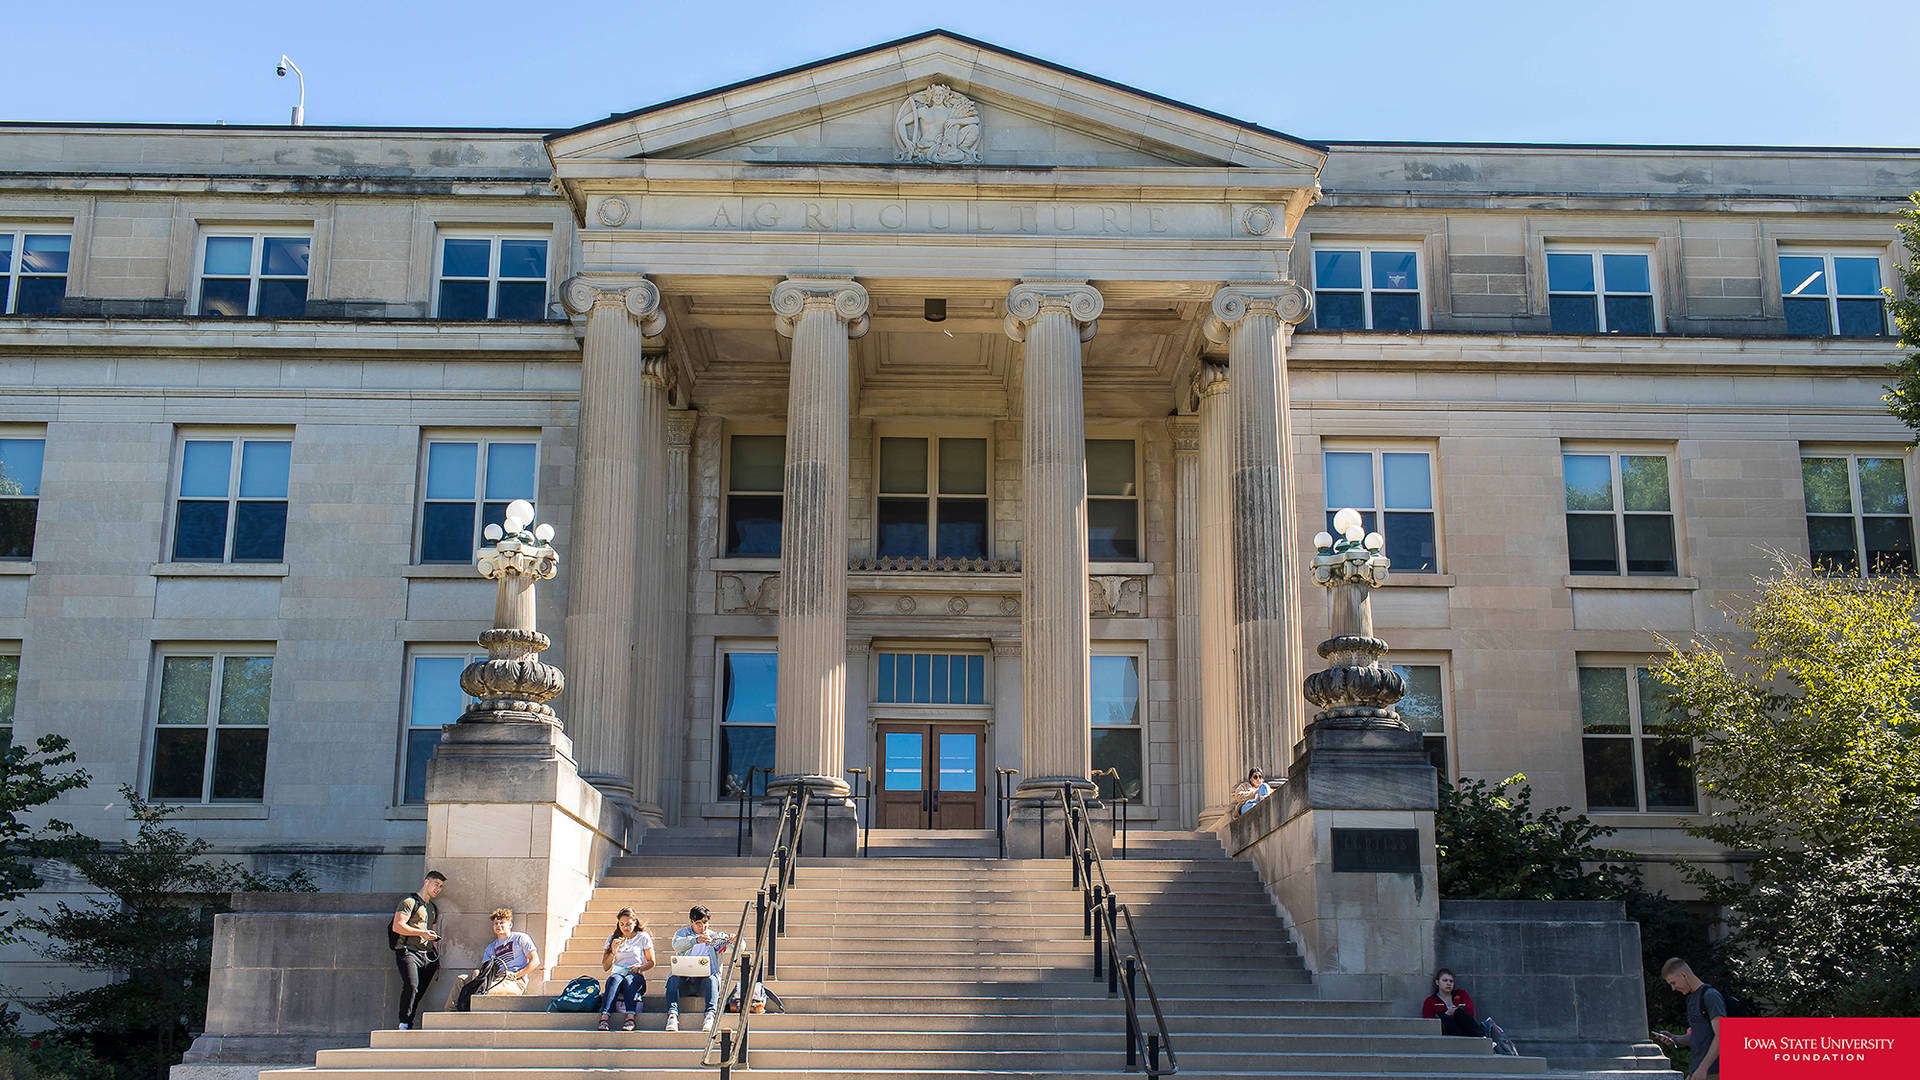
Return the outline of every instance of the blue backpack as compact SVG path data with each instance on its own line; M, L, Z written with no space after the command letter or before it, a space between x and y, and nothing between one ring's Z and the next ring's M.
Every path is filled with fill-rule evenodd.
M593 1012L599 1009L601 997L600 983L591 976L579 976L569 981L558 996L550 1002L547 1012Z

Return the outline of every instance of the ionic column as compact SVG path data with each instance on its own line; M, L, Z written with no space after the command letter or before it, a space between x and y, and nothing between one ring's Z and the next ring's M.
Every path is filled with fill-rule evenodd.
M582 777L615 799L631 804L635 795L632 779L634 750L633 703L637 566L658 560L640 558L641 447L662 442L659 412L651 413L654 427L648 430L642 339L665 329L658 289L645 279L580 277L567 280L561 292L569 311L586 316L575 476L573 562L569 580L566 625L569 721ZM644 477L648 485L658 484L658 473Z
M1203 748L1204 711L1200 699L1200 667L1204 659L1200 638L1198 575L1198 422L1191 414L1168 418L1167 428L1174 452L1175 540L1174 592L1176 655L1175 678L1175 719L1181 819L1185 821L1203 820L1208 791L1204 783Z
M1206 361L1196 376L1194 389L1199 402L1196 503L1199 631L1202 658L1199 698L1201 704L1205 806L1203 821L1210 823L1226 812L1228 795L1250 766L1237 719L1233 654L1233 529L1230 473L1231 437L1228 371L1224 365Z
M868 295L862 286L846 278L789 277L774 288L771 299L779 332L792 339L784 479L776 709L775 790L801 782L834 796L849 790L843 775L846 642L847 504L849 397L849 341L867 332Z
M669 703L662 691L667 657L668 611L664 591L670 541L668 523L668 363L665 354L646 355L641 370L635 441L638 484L635 548L630 552L634 568L634 648L631 664L633 718L631 769L636 813L649 826L665 825L661 794L663 718Z
M1081 345L1093 338L1104 302L1100 293L1084 282L1022 281L1008 293L1005 329L1014 340L1024 343L1023 387L1022 702L1022 791L1058 790L1064 780L1090 791L1089 628L1085 438Z
M1273 773L1285 770L1300 734L1303 711L1297 691L1302 675L1298 641L1298 547L1293 520L1293 479L1288 390L1285 369L1285 337L1310 309L1310 295L1295 282L1224 286L1215 293L1207 336L1228 347L1232 389L1228 397L1230 515L1231 519L1233 696L1243 756Z
M660 752L662 764L674 764L675 774L660 774L662 809L669 823L678 823L682 796L682 765L686 760L686 670L689 650L686 629L690 532L689 516L691 444L699 413L687 409L668 412L666 448L666 550L661 581L663 618L657 692L662 702Z

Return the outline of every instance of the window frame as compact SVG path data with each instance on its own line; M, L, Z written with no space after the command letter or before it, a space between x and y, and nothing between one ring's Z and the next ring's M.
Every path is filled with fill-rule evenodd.
M7 269L0 271L0 315L28 317L61 313L60 306L49 312L21 312L17 311L19 287L22 279L49 279L57 277L62 281L61 296L64 303L73 272L75 229L69 224L43 227L28 223L0 223L0 236L9 239L9 256ZM26 240L30 237L64 237L68 242L67 269L60 274L30 273L23 268Z
M268 692L268 723L261 725L228 725L268 731L268 754L271 750L273 681L279 677L276 644L240 642L170 643L154 644L145 717L147 740L142 789L150 801L170 805L271 805L267 783L270 758L263 760L260 799L213 798L212 793L217 767L220 698L226 659L268 659L271 670ZM155 796L154 769L158 763L159 723L165 663L168 658L210 659L212 671L208 693L208 712L202 729L208 733L202 760L201 794L197 799ZM193 730L192 725L164 725L169 730Z
M721 440L720 510L721 514L715 557L726 559L778 559L781 554L778 544L772 553L733 553L730 548L733 519L733 499L737 496L779 498L781 508L781 523L784 530L784 472L786 431L784 426L769 424L752 424L740 426L728 425ZM782 488L777 491L752 489L735 489L732 485L732 465L734 453L733 439L740 436L753 437L778 436L782 441ZM876 456L874 464L877 472L878 462Z
M177 427L175 431L162 561L172 563L239 565L269 565L285 562L285 522L282 531L282 548L278 558L237 560L234 556L239 502L279 502L285 504L290 514L292 449L295 433L293 429L254 429ZM177 547L187 442L227 442L232 445L229 463L226 525L221 559L175 559ZM241 471L244 460L243 445L248 442L283 442L288 444L287 495L277 499L254 496L244 498L239 495ZM214 498L196 496L186 501L213 502Z
M1890 265L1885 248L1860 246L1781 243L1775 245L1773 270L1779 277L1777 288L1780 298L1782 319L1791 322L1787 314L1789 300L1805 300L1813 297L1797 296L1787 291L1787 282L1781 272L1781 261L1790 258L1820 258L1823 262L1823 273L1828 287L1823 297L1827 310L1827 330L1813 337L1883 338L1892 336L1890 306L1884 293L1862 294L1840 294L1835 262L1837 258L1871 259L1875 264L1878 284L1883 291L1898 274ZM1841 334L1839 304L1842 299L1851 300L1872 299L1877 302L1880 316L1877 332L1871 335Z
M994 550L994 484L995 446L990 429L923 427L913 432L876 430L872 439L872 487L869 508L873 524L871 541L874 557L880 558L881 529L880 506L882 499L923 499L927 504L928 551L920 557L929 560L944 558L992 559ZM985 507L983 554L978 556L950 556L938 551L939 505L942 499L979 503ZM939 443L944 439L980 440L985 446L984 492L977 494L945 494L939 488ZM892 493L882 491L884 441L888 439L916 439L928 443L926 489L923 493L898 492ZM917 556L886 556L911 559Z
M1433 568L1424 570L1394 569L1393 574L1445 574L1445 548L1437 442L1421 441L1391 443L1332 437L1321 440L1321 500L1325 506L1325 527L1330 533L1332 514L1346 507L1333 505L1326 465L1326 455L1334 453L1366 453L1370 455L1375 506L1354 508L1364 516L1373 515L1374 524L1368 531L1379 530L1385 536L1385 517L1387 513L1427 513L1432 519L1434 546ZM1429 507L1423 510L1418 508L1390 508L1385 506L1384 455L1390 453L1422 453L1428 458ZM1390 537L1386 549L1390 560L1396 552Z
M1143 494L1146 440L1136 432L1108 433L1097 430L1086 431L1083 436L1083 474L1087 456L1085 444L1096 441L1129 442L1133 447L1132 495L1093 494L1090 481L1086 485L1087 516L1088 520L1087 554L1090 565L1131 565L1145 562L1147 557L1147 540L1144 521L1145 505ZM1136 550L1131 558L1096 558L1092 550L1092 504L1097 501L1114 502L1130 501L1133 506L1133 536ZM990 474L988 487L991 491L992 479ZM993 459L990 455L989 466L991 472Z
M449 279L445 271L447 240L489 240L488 273L484 279L468 275L454 276L451 280L459 282L485 281L488 287L487 311L480 321L501 321L497 313L500 281L500 252L502 240L539 240L546 246L544 275L542 279L540 322L546 320L552 304L554 283L554 233L550 228L543 231L535 228L490 230L465 227L442 229L436 233L432 257L432 280L430 292L430 318L441 319L441 285ZM532 282L533 278L507 278L511 282Z
M1686 767L1692 784L1693 802L1690 808L1672 806L1650 807L1645 760L1646 743L1661 740L1662 736L1648 733L1644 723L1644 705L1641 699L1641 673L1650 671L1658 663L1654 658L1610 659L1599 656L1580 655L1577 659L1575 678L1575 720L1582 751L1582 788L1583 804L1588 814L1700 814L1703 801L1697 773L1691 763ZM1628 740L1636 804L1634 808L1594 806L1590 802L1585 755L1586 742L1590 740ZM1625 733L1588 734L1579 672L1589 670L1621 671L1626 675L1629 730ZM1698 747L1689 738L1686 742L1689 755Z
M1565 531L1569 554L1567 573L1571 576L1596 579L1623 578L1667 579L1685 576L1687 568L1684 534L1681 527L1681 505L1678 481L1678 457L1674 446L1638 446L1618 444L1590 445L1563 441L1561 445L1562 474L1563 527L1576 515L1594 517L1607 513L1613 520L1615 567L1612 573L1574 570L1571 530ZM1626 542L1625 519L1629 513L1640 516L1666 515L1669 523L1674 558L1671 573L1632 572ZM1569 456L1604 456L1609 458L1612 508L1606 511L1572 509L1565 505L1567 490L1565 458ZM1621 460L1623 456L1644 457L1663 457L1666 462L1668 509L1664 511L1628 511L1625 507L1625 489Z
M995 704L994 691L995 670L993 654L988 642L968 639L919 639L890 638L873 640L868 649L866 680L869 716L876 719L929 720L951 718L961 722L991 722ZM981 658L982 676L982 700L978 702L925 702L883 699L880 677L881 657L940 655L952 658Z
M511 431L470 432L458 430L423 430L420 436L417 464L417 482L414 506L412 566L445 566L470 564L483 543L483 534L487 521L485 507L491 501L509 502L513 500L489 500L486 496L488 449L495 444L517 445L530 443L533 447L533 498L527 500L537 509L540 505L540 473L542 461L542 431L536 429L517 434ZM426 509L430 502L439 504L470 503L474 508L473 546L462 560L442 559L426 560L424 556ZM456 444L471 443L476 445L476 465L474 495L470 500L429 498L430 446L441 443Z
M775 692L777 696L778 641L769 639L719 639L714 644L715 665L713 678L712 717L712 771L709 775L713 785L712 789L714 801L737 799L739 794L728 790L726 783L724 750L726 733L729 728L753 727L775 732L777 753L777 721L729 723L726 717L726 681L728 677L727 660L731 655L766 655L775 657ZM748 781L749 797L756 797L751 794L752 777ZM764 785L768 777L762 776L759 781Z
M1457 735L1455 728L1454 689L1451 680L1450 654L1412 651L1402 653L1397 651L1388 655L1387 660L1390 667L1433 668L1438 672L1441 730L1436 734L1421 730L1422 743L1432 757L1432 748L1426 746L1426 739L1437 739L1441 741L1440 756L1443 763L1439 770L1442 779L1451 782L1460 775Z
M416 730L431 730L430 726L414 724L414 691L416 683L416 661L422 659L461 659L463 671L465 666L488 656L485 650L453 643L409 643L405 649L394 798L393 806L427 806L423 791L420 800L409 799L407 789L413 735ZM463 713L475 700L462 689Z
M1427 285L1428 272L1423 240L1383 240L1349 241L1315 237L1308 254L1308 267L1314 301L1314 329L1376 331L1373 296L1376 291L1396 295L1415 294L1417 310L1417 325L1412 328L1390 328L1387 332L1419 332L1431 329ZM1318 281L1318 255L1323 252L1359 252L1362 263L1360 288L1323 288ZM1412 290L1377 289L1373 283L1373 259L1376 252L1413 255L1416 283ZM1363 326L1358 328L1322 326L1318 316L1322 291L1346 295L1359 294L1362 298Z
M1549 320L1552 313L1552 299L1556 296L1591 296L1595 304L1597 333L1633 336L1659 336L1664 325L1656 253L1651 245L1582 243L1575 241L1547 242L1542 249L1543 265ZM1634 297L1645 296L1649 300L1650 324L1644 335L1612 329L1607 325L1606 300L1610 296ZM1648 289L1645 293L1607 288L1603 258L1608 255L1631 255L1646 259ZM1585 255L1589 259L1594 285L1593 291L1557 290L1552 287L1551 256ZM1555 327L1552 332L1577 334L1581 331L1563 331Z
M1133 731L1137 736L1140 768L1139 795L1128 797L1128 802L1135 806L1149 805L1153 772L1151 761L1150 714L1152 710L1151 683L1149 676L1149 643L1142 641L1096 641L1089 642L1088 695L1088 721L1090 738L1104 731ZM1092 673L1093 660L1104 657L1123 657L1134 659L1138 698L1135 723L1128 725L1096 724L1093 717L1094 697ZM1111 797L1107 794L1110 777L1098 780L1103 799ZM1089 768L1097 768L1090 751Z
M1850 512L1853 540L1854 568L1850 571L1838 571L1863 578L1873 572L1866 564L1865 518L1906 518L1910 548L1916 552L1916 565L1908 570L1908 574L1920 573L1920 538L1915 532L1913 461L1910 454L1902 448L1878 449L1871 447L1824 448L1815 443L1801 446L1803 515L1808 525L1809 560L1813 558L1811 526L1814 517L1834 519L1844 515L1829 513L1815 513L1805 506L1805 462L1809 459L1843 459L1847 462ZM1859 460L1863 458L1899 460L1908 501L1906 514L1867 513L1860 487Z
M196 239L192 269L192 289L188 310L193 318L258 318L262 281L301 281L307 284L302 314L267 316L276 319L305 319L304 307L312 302L313 264L317 243L314 226L308 224L284 228L211 227L202 229ZM248 306L244 316L203 313L204 287L207 280L226 281L244 280L240 275L230 274L209 275L206 269L206 252L210 239L246 238L251 241L249 273L244 278L248 283ZM265 243L269 240L305 240L308 244L307 274L299 276L264 273Z
M23 556L12 556L0 555L0 561L13 564L29 563L33 561L37 544L38 504L42 500L45 477L45 457L46 435L44 426L0 425L0 440L41 443L41 472L35 482L33 494L0 494L0 501L32 502L33 506L34 529L29 538L28 553Z
M17 726L18 689L21 659L21 642L17 640L0 641L0 666L5 666L5 661L12 661L12 687L5 699L5 709L0 714L0 753L14 744L14 733Z

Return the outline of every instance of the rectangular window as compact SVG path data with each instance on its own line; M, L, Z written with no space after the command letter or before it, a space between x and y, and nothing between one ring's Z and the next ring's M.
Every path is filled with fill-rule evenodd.
M291 442L281 438L206 438L186 434L181 440L175 486L174 529L171 559L180 562L278 562L284 558Z
M1811 562L1816 567L1834 572L1912 573L1915 563L1915 543L1904 458L1893 454L1845 454L1803 455L1803 481Z
M1581 667L1579 671L1583 759L1588 811L1694 812L1698 809L1689 741L1669 734L1671 719L1658 683L1647 668L1624 666Z
M772 652L727 651L722 653L719 711L718 790L720 798L737 798L744 789L755 795L765 793L765 783L775 759L775 698L777 678L777 655Z
M204 316L257 316L265 318L303 318L306 312L311 244L311 237L259 233L209 235L203 238L202 264L198 282L197 313Z
M914 438L884 437L879 440L879 472L875 554L879 557L985 559L988 555L988 459L986 438Z
M1881 289L1881 259L1877 253L1838 253L1782 249L1778 259L1784 310L1789 334L1834 336L1881 336L1888 333Z
M1442 666L1427 664L1393 664L1393 668L1406 680L1406 694L1395 706L1403 721L1413 730L1421 734L1423 745L1434 767L1443 779L1451 778L1446 744L1444 676Z
M248 648L207 654L161 654L148 795L155 801L204 802L259 802L263 799L267 754L273 657Z
M548 241L543 238L508 236L448 236L442 237L435 313L437 318L468 320L538 320L546 318L548 302Z
M1625 334L1654 334L1655 318L1649 256L1641 251L1546 250L1550 315L1554 332L1574 334L1620 333Z
M431 437L423 445L423 494L419 526L419 563L459 563L471 560L481 543L481 533L486 525L503 523L508 503L521 499L537 505L538 443L528 439Z
M1088 558L1093 561L1136 562L1141 556L1136 442L1130 439L1088 439L1085 444L1087 492Z
M454 649L423 649L411 655L408 676L401 765L402 803L424 804L424 783L427 766L442 735L442 727L456 722L473 701L460 687L460 675L468 663L485 658L486 654Z
M19 671L19 657L16 644L4 651L0 651L0 752L12 746L16 696Z
M785 435L750 435L738 434L729 439L727 514L728 520L724 555L745 557L780 555L783 506Z
M24 315L60 313L65 295L71 252L71 235L0 228L0 313Z
M1619 575L1623 573L1630 576L1673 576L1678 574L1676 535L1670 484L1670 458L1663 454L1567 451L1563 455L1567 531L1571 574Z
M1315 326L1325 329L1419 330L1423 326L1421 294L1419 284L1419 250L1356 245L1334 249L1314 249Z
M876 675L873 701L881 703L955 704L977 705L986 704L984 676L985 656L980 654L969 654L883 651L876 653Z
M0 559L25 560L32 558L37 524L37 510L44 456L44 438L0 437Z
M1428 451L1351 451L1331 450L1324 452L1327 530L1338 510L1349 507L1361 512L1364 529L1383 533L1391 570L1412 573L1438 573L1437 538L1432 459Z
M1098 778L1101 799L1113 799L1119 794L1138 804L1144 791L1142 687L1142 658L1135 654L1095 655L1090 658L1091 761L1093 770L1118 769L1119 777L1117 788L1111 775Z

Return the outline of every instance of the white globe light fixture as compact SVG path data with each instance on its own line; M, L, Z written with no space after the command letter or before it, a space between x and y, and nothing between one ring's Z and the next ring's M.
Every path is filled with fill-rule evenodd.
M1333 540L1333 536L1324 530L1316 534L1313 539L1313 543L1316 548L1324 549L1331 547Z
M1361 514L1353 508L1343 508L1335 514L1333 525L1334 531L1351 540L1360 539L1356 533L1363 532Z
M483 535L486 540L494 542L500 541L504 534L501 524L488 524L483 531Z
M1369 532L1364 539L1364 545L1369 551L1378 552L1382 550L1384 546L1384 538L1380 532Z
M534 535L536 540L542 543L550 543L553 539L555 535L555 531L551 525L543 522L534 529Z
M522 531L533 518L534 512L532 505L528 501L521 499L511 501L505 511L505 532L516 533Z

